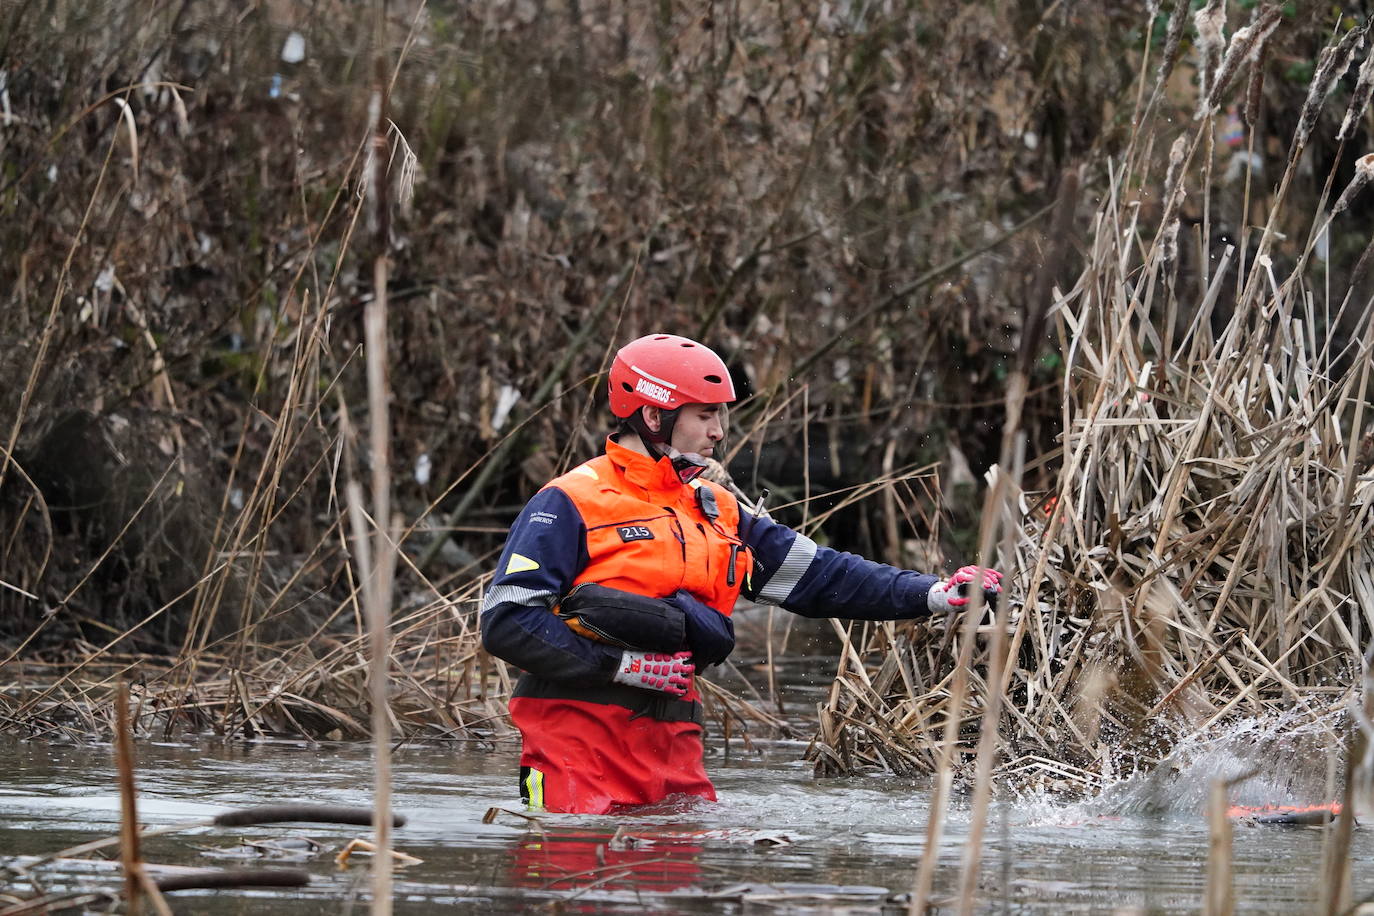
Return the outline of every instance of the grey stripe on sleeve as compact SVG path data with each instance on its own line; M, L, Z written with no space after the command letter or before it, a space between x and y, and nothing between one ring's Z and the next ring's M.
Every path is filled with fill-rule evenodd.
M809 567L817 551L816 543L804 535L798 533L786 557L764 587L759 591L757 599L760 603L773 604L783 604Z
M549 590L537 590L511 585L501 585L490 589L485 594L482 608L483 612L501 603L514 603L532 606L552 607L556 596Z

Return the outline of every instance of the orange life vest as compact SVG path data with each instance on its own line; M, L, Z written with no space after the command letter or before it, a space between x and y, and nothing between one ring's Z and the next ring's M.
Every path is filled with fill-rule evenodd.
M738 535L740 515L737 499L724 487L700 479L685 487L666 461L658 461L608 440L604 454L549 482L570 497L587 528L586 547L590 560L574 581L574 585L591 582L654 598L669 596L680 589L729 617L753 560ZM713 503L717 517L710 517Z

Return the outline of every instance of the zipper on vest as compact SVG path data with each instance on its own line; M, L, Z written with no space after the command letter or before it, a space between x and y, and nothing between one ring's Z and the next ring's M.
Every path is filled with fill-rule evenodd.
M682 559L685 565L686 557L685 536L682 527L680 519L673 513L671 530L674 536L679 542ZM670 512L674 511L669 509Z
M727 586L733 587L736 582L736 562L740 545L736 543L732 543L730 547L729 565L727 571Z

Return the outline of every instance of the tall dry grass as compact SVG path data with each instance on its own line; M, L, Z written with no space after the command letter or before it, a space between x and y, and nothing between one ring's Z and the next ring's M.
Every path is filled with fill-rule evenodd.
M0 325L0 370L22 382L0 391L0 607L5 613L0 729L22 735L103 733L117 684L133 676L131 724L120 732L460 740L502 738L510 672L480 652L474 621L485 570L520 497L598 443L595 385L613 342L665 325L711 340L742 368L745 490L774 489L785 519L840 534L834 515L871 496L854 547L902 563L915 539L1008 571L1007 600L993 617L849 629L812 751L821 772L938 773L930 847L956 777L974 786L976 830L966 850L961 905L972 907L993 780L1037 780L1091 789L1123 750L1148 765L1174 742L1233 718L1282 706L1339 729L1371 628L1370 328L1367 157L1351 168L1374 82L1363 26L1314 46L1329 24L1297 21L1266 5L1227 35L1224 3L1175 3L1102 64L1139 11L1119 5L1017 4L869 4L796 16L750 1L705 17L684 7L585 2L533 19L514 1L441 9L395 2L380 23L319 7L56 3L7 10L2 41L34 63L7 70L1 273L12 293ZM978 487L932 484L928 468L959 455L993 471L979 540L941 537ZM727 735L780 726L772 680L750 703L708 683L705 697ZM1044 229L1067 165L1082 179L1081 220ZM1345 905L1347 821L1329 847L1329 910ZM367 206L413 182L411 148L420 174L413 211ZM1215 909L1225 910L1225 831L1217 829ZM1313 73L1294 92L1273 61L1310 61ZM1368 780L1368 737L1352 741L1348 771ZM280 58L291 31L311 49L302 67ZM1233 112L1248 124L1236 149L1221 134ZM350 405L369 404L365 435L351 425ZM355 63L396 57L389 75ZM825 506L813 491L852 483ZM1048 341L1027 317L1048 309ZM374 85L394 101L365 111ZM763 441L787 453L770 467Z
M993 619L978 609L932 626L869 625L852 637L860 653L843 657L812 751L819 773L869 769L936 774L927 847L911 910L926 908L950 782L963 777L974 790L975 825L966 848L959 906L966 913L976 905L980 830L991 784L1038 782L1090 791L1126 759L1146 767L1178 741L1244 716L1294 709L1327 726L1332 745L1341 745L1374 628L1374 481L1368 424L1374 312L1365 246L1353 271L1334 284L1330 258L1347 226L1358 227L1369 166L1316 175L1316 208L1296 214L1293 189L1311 171L1317 127L1339 127L1338 149L1367 118L1369 65L1362 66L1334 113L1333 90L1365 49L1367 25L1345 26L1322 52L1282 158L1254 158L1255 135L1248 131L1235 155L1246 171L1224 193L1217 173L1229 164L1219 140L1231 97L1256 98L1268 44L1283 33L1278 12L1264 7L1226 39L1216 26L1225 4L1211 3L1195 17L1199 84L1194 118L1174 120L1167 80L1176 62L1178 34L1171 30L1158 71L1146 59L1133 131L1122 152L1106 161L1107 181L1081 239L1084 267L1074 282L1028 308L1048 306L1063 362L1063 430L1058 449L1036 459L1054 470L1050 489L1022 490L1016 453L1006 449L993 477L982 530L985 549L1007 535L988 563L1006 571L1004 605ZM1228 834L1218 826L1209 912L1230 911ZM1207 253L1222 224L1240 225L1214 257L1186 263L1188 251ZM1338 866L1331 865L1330 913L1349 903Z
M1200 120L1173 128L1157 108L1146 108L1124 156L1109 162L1110 182L1083 236L1085 266L1072 286L1053 295L1050 316L1065 359L1062 445L1037 460L1057 468L1052 490L1016 493L998 510L1015 537L992 561L1008 573L1010 660L1002 685L983 682L992 625L980 621L972 675L976 694L961 715L970 730L990 694L1007 700L1001 728L1006 762L1037 754L1091 769L1104 760L1103 738L1147 742L1281 704L1323 712L1348 693L1371 631L1371 457L1367 437L1372 303L1363 257L1347 287L1333 291L1313 255L1324 236L1340 233L1345 207L1366 182L1362 165L1334 207L1310 214L1288 246L1274 227L1288 221L1286 191L1302 163L1309 122L1316 122L1337 69L1313 88L1274 191L1263 203L1267 218L1237 241L1253 255L1242 262L1235 243L1202 272L1196 298L1184 298L1178 273L1184 199L1206 191L1206 151L1219 124L1215 102ZM935 761L928 732L945 720L954 652L971 650L953 622L930 629L879 626L857 641L880 662L870 690L847 664L838 673L843 689L827 711L819 757L821 768L855 769L862 761L904 772L929 771ZM892 741L848 743L843 756L835 729L856 715ZM1162 175L1148 151L1171 141L1168 175ZM1321 56L1325 60L1356 45L1349 34Z
M1092 131L1054 115L1085 100L1096 111L1121 73L1078 54L1114 21L1106 10L1081 20L1029 9L1006 22L977 7L951 20L927 4L794 17L767 3L736 4L714 21L688 10L593 2L534 19L519 2L444 7L392 2L382 30L336 6L55 2L17 5L0 16L0 45L15 51L3 85L0 278L10 305L0 315L0 370L20 383L0 389L0 660L12 689L0 697L2 727L19 735L94 726L119 674L145 674L141 728L360 735L369 709L353 660L365 627L364 575L346 522L347 483L390 466L402 528L396 578L396 727L413 736L498 734L502 668L477 654L473 621L480 580L518 503L559 469L599 448L597 378L614 343L665 325L709 339L741 367L741 386L758 395L739 415L750 429L746 485L773 487L784 515L822 517L846 499L813 500L817 490L858 486L942 459L951 446L980 464L980 436L956 440L970 391L995 385L1009 303L1037 256L1030 232L1044 213L1044 173L1065 154L1096 143ZM368 400L367 316L377 296L363 188L370 163L386 162L394 186L415 182L415 201L390 230L391 434L381 442L372 423L355 438L346 410ZM933 501L917 490L922 507L850 503L834 534L895 560ZM395 57L388 149L372 156L367 111L374 44ZM975 46L1040 23L1059 43L1019 47L993 72ZM819 369L804 392L787 382L798 365ZM1012 176L1013 192L974 179L997 171ZM283 59L292 33L304 38L304 59ZM948 56L940 68L924 66L932 47Z
M1043 484L1065 467L1055 536L1013 516L1020 594L1047 583L1015 621L1007 714L1064 773L1091 766L1097 729L1129 731L1151 682L1174 683L1171 707L1264 671L1245 705L1311 689L1315 639L1344 638L1331 615L1309 636L1302 615L1335 599L1346 581L1298 538L1322 589L1251 652L1236 624L1265 616L1244 561L1212 592L1229 544L1274 564L1299 530L1227 515L1229 504L1199 499L1246 480L1248 507L1279 493L1328 494L1332 481L1315 473L1294 484L1269 461L1286 447L1229 360L1203 372L1225 320L1237 322L1229 347L1251 360L1268 345L1256 317L1267 293L1248 266L1243 296L1203 253L1221 217L1184 232L1173 261L1159 211L1143 193L1166 140L1119 130L1135 73L1089 53L1138 11L1025 5L1000 18L986 5L891 4L793 19L766 2L737 4L710 22L683 9L586 2L564 19L524 17L517 2L443 8L394 3L375 43L397 59L385 152L367 131L373 23L321 8L186 6L56 3L12 10L3 37L33 62L6 82L16 119L3 136L18 170L5 176L3 370L26 383L5 389L0 607L5 611L0 725L15 734L100 732L118 678L133 675L138 730L363 737L379 711L404 738L501 737L508 671L478 651L474 617L482 580L516 504L560 467L598 448L596 381L614 342L666 323L720 345L755 396L736 413L748 444L736 469L751 498L767 485L782 516L893 562L912 562L911 543L973 553L939 488L912 470L967 454L976 468L996 458L1004 375L1023 298L1050 299L1039 243L1061 167L1115 149L1114 172L1085 168L1084 181L1104 199L1081 281L1054 300L1058 340L1027 352L1027 477ZM842 771L881 759L898 770L934 767L925 735L941 726L950 660L976 644L886 629L872 638L901 648L870 679L847 666L823 724L822 755ZM399 515L388 710L378 710L366 683L368 569L347 522L348 482L390 471ZM400 189L405 148L418 155L416 197L389 232L390 420L355 432L347 410L369 400L367 320L378 300L363 188L372 162ZM1358 427L1365 353L1284 350L1272 365L1279 380L1306 366L1302 388L1274 422L1319 415ZM775 713L718 691L711 696L731 728L777 725ZM1154 612L1135 582L1175 583L1192 609ZM1230 463L1186 465L1224 432L1243 444ZM972 735L986 692L976 664L959 733ZM1300 58L1313 28L1287 21L1270 39ZM1345 528L1363 519L1359 473L1348 472ZM1060 704L1091 710L1094 691L1114 697L1103 716L1062 719ZM1286 291L1292 318L1326 320L1322 305ZM279 52L293 30L306 37L307 59L292 65ZM390 527L385 507L363 521L376 538ZM1271 80L1265 96L1279 118L1284 86ZM976 504L977 487L948 481L948 491ZM1162 81L1183 71L1175 38ZM1044 363L1046 352L1068 356L1061 379ZM1248 264L1264 238L1241 237ZM1294 573L1278 599L1308 585ZM1149 486L1173 495L1151 509ZM823 505L816 491L850 485ZM1285 194L1311 199L1300 179Z

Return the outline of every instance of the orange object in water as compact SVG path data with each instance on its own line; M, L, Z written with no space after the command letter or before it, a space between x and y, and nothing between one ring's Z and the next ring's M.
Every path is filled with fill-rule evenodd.
M1339 803L1333 803L1305 806L1271 805L1257 806L1231 806L1227 811L1228 818L1254 824L1268 825L1308 826L1323 825L1332 822L1340 813L1343 806Z

